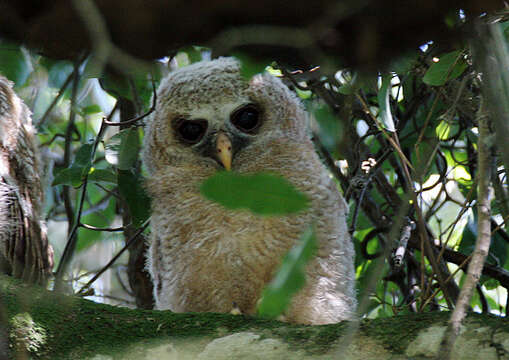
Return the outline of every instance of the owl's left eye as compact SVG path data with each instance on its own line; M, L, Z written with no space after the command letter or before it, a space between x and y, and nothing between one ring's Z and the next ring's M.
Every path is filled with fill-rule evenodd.
M253 133L258 129L261 124L260 113L257 107L253 104L249 104L235 111L231 116L231 123L240 130L246 133Z

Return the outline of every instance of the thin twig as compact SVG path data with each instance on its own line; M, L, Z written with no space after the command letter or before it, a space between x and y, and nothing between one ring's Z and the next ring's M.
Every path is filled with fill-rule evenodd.
M151 114L155 109L157 98L157 93L154 80L152 78L152 88L153 92L152 105L150 109L145 113L132 119L124 121L118 122L114 122L106 120L105 119L105 124L109 125L110 126L124 126L133 124Z
M77 215L71 231L68 236L68 239L55 276L55 291L59 291L61 288L63 275L72 257L77 241L77 232L81 221L88 183L88 172L84 177L78 209ZM103 119L103 121L92 148L91 159L93 162L97 148L107 127Z
M124 231L125 228L123 227L109 228L101 228L89 225L81 222L79 226L89 230L96 231L113 232L117 232Z

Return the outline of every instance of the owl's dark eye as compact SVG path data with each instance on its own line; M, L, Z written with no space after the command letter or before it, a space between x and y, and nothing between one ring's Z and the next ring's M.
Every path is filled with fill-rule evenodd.
M238 129L246 133L252 133L256 131L259 127L261 125L260 112L256 106L252 104L249 104L235 111L231 116L231 123Z
M176 126L176 130L180 138L185 142L189 144L196 144L202 139L206 132L208 124L206 120L194 120L178 119Z

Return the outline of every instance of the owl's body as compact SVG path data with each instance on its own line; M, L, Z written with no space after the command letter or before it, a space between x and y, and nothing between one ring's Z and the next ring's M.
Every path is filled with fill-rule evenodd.
M346 226L346 204L315 152L306 130L306 115L293 93L276 78L269 75L257 76L248 82L241 77L238 63L233 59L221 58L214 61L197 63L171 73L160 85L156 109L147 127L143 157L150 175L146 185L152 197L152 235L148 264L154 283L154 292L157 309L169 309L176 312L230 312L234 307L246 314L254 314L263 289L272 278L282 258L296 242L306 227L314 223L318 244L317 256L306 266L307 281L305 286L294 298L285 316L288 321L312 324L331 323L354 317L356 303L354 289L353 247ZM255 215L246 210L232 211L206 199L200 193L200 183L223 167L242 174L262 172L276 173L286 178L311 200L311 206L306 210L290 215L271 217Z

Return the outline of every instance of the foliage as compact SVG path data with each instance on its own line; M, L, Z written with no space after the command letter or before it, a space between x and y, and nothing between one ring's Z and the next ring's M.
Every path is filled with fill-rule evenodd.
M295 213L308 207L308 200L305 195L296 190L288 181L281 177L273 174L260 173L253 175L244 175L231 172L222 171L217 173L208 179L202 184L201 191L204 196L230 209L247 209L255 214L264 215L274 215Z
M363 315L376 317L446 308L455 297L475 241L476 229L476 158L479 140L477 125L481 110L483 80L465 43L444 51L440 44L430 43L376 73L363 73L339 67L333 71L313 68L294 73L274 62L268 70L278 74L299 95L313 118L312 129L317 149L341 188L350 207L349 225L357 251L356 267L359 293L369 296ZM0 72L16 83L16 89L33 111L47 165L46 206L51 240L60 256L67 236L56 229L67 221L71 229L85 179L89 184L84 199L83 215L79 222L77 257L94 259L93 246L102 247L116 237L106 230L122 222L121 231L129 226L140 227L149 217L149 200L143 189L143 171L138 156L144 119L120 126L109 126L103 135L99 131L104 116L113 121L126 120L126 109L115 102L129 105L137 116L149 111L153 87L168 70L209 57L209 50L198 47L185 47L168 61L157 61L145 70L120 74L107 68L94 79L87 70L87 60L74 63L47 59L16 45L0 42ZM232 209L247 208L258 214L271 216L301 210L308 201L284 180L264 173L247 177L222 172L205 182L202 191L208 197ZM507 201L507 181L500 155L504 150L493 147L493 168L490 176L495 192L492 208L492 242L487 265L492 271L485 272L471 305L478 311L500 313L507 311L505 300L509 282L508 237L505 221L509 216ZM288 279L273 282L265 296L278 298L270 305L287 303L292 287L309 253L313 236L306 232L303 242L291 251L278 276ZM77 261L73 263L73 286L84 283L103 263L88 267ZM267 65L238 54L246 78L262 71ZM246 197L226 198L224 187L242 190ZM402 242L402 229L410 223L416 224L406 244ZM394 263L394 250L400 246L404 251L402 265ZM102 295L130 298L120 285L117 290ZM265 300L261 311L266 314L280 312L265 309ZM428 251L423 242L428 242L433 249ZM96 154L92 150L92 143L97 144Z

